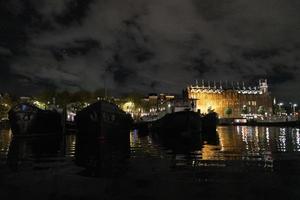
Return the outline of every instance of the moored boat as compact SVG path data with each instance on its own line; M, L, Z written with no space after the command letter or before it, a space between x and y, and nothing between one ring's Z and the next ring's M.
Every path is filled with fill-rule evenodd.
M177 112L166 114L165 116L151 124L151 130L161 135L167 136L171 136L178 135L184 137L189 137L195 134L200 134L202 130L202 121L201 117L198 113L191 111L179 111L181 112Z
M187 111L182 111L170 113L165 115L165 116L160 119L155 121L150 124L152 131L165 134L166 135L170 134L174 135L175 134L179 134L183 136L188 136L192 134L215 132L218 124L218 117L217 113L214 112L206 114L201 114L197 112L186 110Z
M60 134L62 130L61 119L61 115L56 111L47 110L43 110L31 104L27 103L20 103L15 106L10 110L8 114L9 116L9 120L13 135L18 136L24 136L45 135Z
M133 121L130 115L127 114L116 105L112 103L108 102L104 100L100 100L93 104L92 104L78 112L75 119L77 126L78 132L78 136L83 137L90 137L94 138L96 136L98 139L108 141L114 140L118 140L122 138L129 138L129 134L131 126Z
M210 113L202 115L202 131L205 132L215 132L217 128L217 126L219 123L219 121L218 114L214 112L210 112Z

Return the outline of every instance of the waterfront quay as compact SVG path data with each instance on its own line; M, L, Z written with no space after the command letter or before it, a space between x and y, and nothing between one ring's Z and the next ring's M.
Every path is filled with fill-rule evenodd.
M136 130L130 131L129 151L123 151L124 155L115 152L105 158L96 153L85 156L89 158L87 166L78 165L77 156L80 151L89 152L76 144L78 139L76 134L68 134L61 138L44 137L15 140L10 130L1 130L0 139L0 195L5 199L21 199L25 198L38 199L161 199L169 198L176 199L186 198L191 199L271 199L275 198L292 199L298 199L300 195L298 188L300 181L300 133L298 128L260 127L238 126L218 127L217 132L204 141L196 141L196 145L188 149L177 146L167 146L153 135L140 133ZM97 150L92 144L89 149ZM98 173L99 169L106 170Z

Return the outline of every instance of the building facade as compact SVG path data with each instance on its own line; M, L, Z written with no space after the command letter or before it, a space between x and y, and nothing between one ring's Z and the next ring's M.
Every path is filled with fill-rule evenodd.
M164 110L170 103L172 101L175 99L175 95L167 94L162 94L164 93L158 94L154 93L150 93L148 96L143 99L144 101L147 105L146 107L147 107L149 112L158 112Z
M187 87L186 94L189 99L194 99L196 103L196 109L203 113L206 113L213 110L213 111L217 112L220 117L232 117L237 118L243 115L255 115L259 114L263 115L272 114L273 110L273 105L272 98L268 89L268 85L267 80L259 80L259 84L253 87L249 86L247 88L243 82L240 86L240 83L232 83L230 87L226 86L227 84L225 86L221 83L214 82L211 87L210 82L205 84L203 80L201 85L196 84L196 85Z

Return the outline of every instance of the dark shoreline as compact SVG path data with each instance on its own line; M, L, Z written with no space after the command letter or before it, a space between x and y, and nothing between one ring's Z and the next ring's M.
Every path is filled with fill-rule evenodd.
M131 159L127 166L128 170L120 176L112 177L86 177L78 175L83 168L73 166L63 169L59 166L66 165L66 163L60 163L47 169L34 171L23 171L12 173L4 166L0 166L1 171L0 192L2 197L10 199L22 199L26 197L34 199L38 198L49 199L95 199L99 198L108 199L163 199L170 198L175 200L184 198L189 199L252 199L271 199L269 198L298 199L300 196L300 192L297 187L300 182L300 175L297 168L272 172L268 171L255 170L241 171L239 169L228 166L217 168L208 168L202 167L198 168L193 171L179 166L175 166L168 160L164 160L150 157L148 158L135 158ZM299 162L295 163L299 166Z

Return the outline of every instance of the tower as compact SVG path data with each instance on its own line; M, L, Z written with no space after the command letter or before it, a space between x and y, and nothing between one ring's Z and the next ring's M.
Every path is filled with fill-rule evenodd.
M264 93L267 93L268 92L268 88L267 79L262 79L260 80L259 81L259 86L260 90Z

